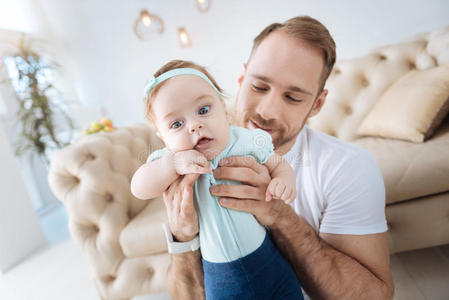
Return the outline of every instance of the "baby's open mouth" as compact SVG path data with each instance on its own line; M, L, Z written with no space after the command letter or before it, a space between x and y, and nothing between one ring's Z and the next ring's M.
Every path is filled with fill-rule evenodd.
M204 137L200 139L199 139L196 145L194 146L200 148L205 146L209 144L213 139L205 137Z

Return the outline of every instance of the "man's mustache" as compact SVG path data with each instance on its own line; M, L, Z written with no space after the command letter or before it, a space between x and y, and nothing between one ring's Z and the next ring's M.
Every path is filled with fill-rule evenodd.
M261 127L265 128L276 129L277 127L277 125L272 121L267 121L258 115L255 115L249 118L249 119L253 120L256 123Z

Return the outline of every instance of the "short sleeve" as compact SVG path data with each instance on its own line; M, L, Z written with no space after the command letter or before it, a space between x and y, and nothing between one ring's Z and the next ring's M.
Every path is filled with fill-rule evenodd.
M147 163L158 159L162 157L167 156L169 153L170 155L170 150L166 147L155 151L151 153L147 159Z
M327 180L324 181L324 195L326 202L320 226L320 232L339 234L352 234L359 235L379 233L387 231L387 227L385 215L385 188L382 175L374 159L368 151L360 149L357 154L346 158L341 162L335 161L333 166L329 166Z
M249 150L249 154L255 157L260 164L264 164L273 153L274 155L274 147L273 147L271 135L265 131L261 129L250 130L250 139L248 142Z

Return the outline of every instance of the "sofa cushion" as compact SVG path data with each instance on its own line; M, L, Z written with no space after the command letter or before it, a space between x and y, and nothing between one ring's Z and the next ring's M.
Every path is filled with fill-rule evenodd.
M420 70L412 70L393 84L382 96L369 113L364 119L357 132L360 135L375 136L407 140L413 142L423 142L431 136L449 111L449 65L418 71Z
M133 219L126 226L121 233L120 238L120 242L123 252L126 257L138 257L151 255L159 253L167 252L167 247L164 233L162 228L162 224L167 222L165 206L161 197L150 200L146 208L142 211Z
M386 188L386 192L387 204L406 200L447 191L449 191L449 118L446 118L442 125L433 138L422 144L417 144L399 140L372 137L360 138L353 142L370 151L376 160L380 168L383 175Z

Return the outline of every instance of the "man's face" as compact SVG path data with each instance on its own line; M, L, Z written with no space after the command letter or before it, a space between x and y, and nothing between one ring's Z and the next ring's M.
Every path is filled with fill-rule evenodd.
M250 129L261 128L271 134L276 152L284 155L293 145L297 135L303 127L308 118L318 113L325 99L327 91L319 92L320 77L323 67L323 58L321 50L310 46L303 42L292 38L281 31L270 34L255 51L246 67L244 75L239 81L241 85L237 97L235 108L235 114L241 125Z

